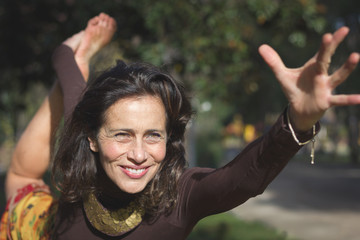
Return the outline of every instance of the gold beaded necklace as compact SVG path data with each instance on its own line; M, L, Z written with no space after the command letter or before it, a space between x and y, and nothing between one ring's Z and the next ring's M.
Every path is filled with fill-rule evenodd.
M84 203L84 208L87 218L93 227L101 232L106 234L110 236L119 236L135 228L140 224L145 213L145 210L142 208L137 200L130 202L127 207L114 210L109 210L104 207L98 200L95 195L96 194L90 193Z

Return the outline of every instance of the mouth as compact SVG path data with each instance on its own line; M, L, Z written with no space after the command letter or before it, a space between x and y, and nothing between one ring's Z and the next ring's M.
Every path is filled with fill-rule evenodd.
M133 168L129 167L121 166L121 170L129 177L135 179L141 178L142 177L148 172L149 168L150 167L138 168Z

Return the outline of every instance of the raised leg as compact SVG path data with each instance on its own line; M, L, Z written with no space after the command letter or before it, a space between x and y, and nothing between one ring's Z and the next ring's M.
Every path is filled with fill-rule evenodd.
M105 13L101 13L100 15L90 20L89 21L83 38L79 47L75 53L75 59L80 70L85 79L88 79L89 73L89 63L92 57L102 48L110 42L116 30L116 21L111 17Z
M5 185L5 189L6 197L8 198L14 194L16 190L23 187L28 184L33 183L43 184L42 177L48 167L50 161L52 150L54 144L56 132L63 113L62 97L62 93L58 82L56 81L49 93L21 136L15 148L12 158L10 166L8 170Z
M7 175L5 185L5 191L7 199L13 195L19 189L31 183L44 184L42 178L49 165L55 140L56 132L63 114L64 107L63 102L63 93L66 97L67 90L71 88L71 81L63 81L66 76L66 72L63 68L58 80L55 82L50 92L30 122L17 143ZM78 33L64 41L63 44L70 48L75 59L74 64L80 71L80 79L87 81L89 73L89 64L91 57L110 41L116 29L116 23L112 18L105 14L101 13L100 15L95 17L89 21L85 30ZM70 87L63 88L63 85Z

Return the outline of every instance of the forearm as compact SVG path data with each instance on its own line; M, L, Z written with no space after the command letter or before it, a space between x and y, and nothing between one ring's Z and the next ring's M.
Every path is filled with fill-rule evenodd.
M285 167L288 162L301 147L294 140L290 132L287 128L286 118L283 114L269 132L249 145L231 162L225 166L212 172L203 173L196 175L196 181L192 182L190 198L188 205L194 208L190 211L202 217L212 214L229 210L241 204L250 198L262 193L265 189L280 172ZM300 140L304 141L313 138L312 131L310 131L296 135ZM201 207L198 207L199 202L202 202ZM317 126L317 131L319 130L319 126ZM193 201L191 199L197 199Z

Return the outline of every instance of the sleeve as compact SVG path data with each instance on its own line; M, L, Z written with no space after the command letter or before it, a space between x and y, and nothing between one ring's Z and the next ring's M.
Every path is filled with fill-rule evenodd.
M59 80L63 92L64 110L64 115L65 121L68 119L79 100L86 86L86 83L78 67L74 57L74 54L71 48L63 44L58 47L55 50L52 57L52 61L53 67Z
M263 193L266 188L301 147L294 140L287 126L285 114L283 113L268 132L250 144L233 160L228 164L221 168L217 169L210 169L196 168L186 171L180 183L180 201L183 203L180 211L189 219L196 221L209 215L227 211L245 202L250 198ZM312 130L297 135L299 140L304 141L313 138ZM320 128L319 123L316 123L316 131L318 132Z

